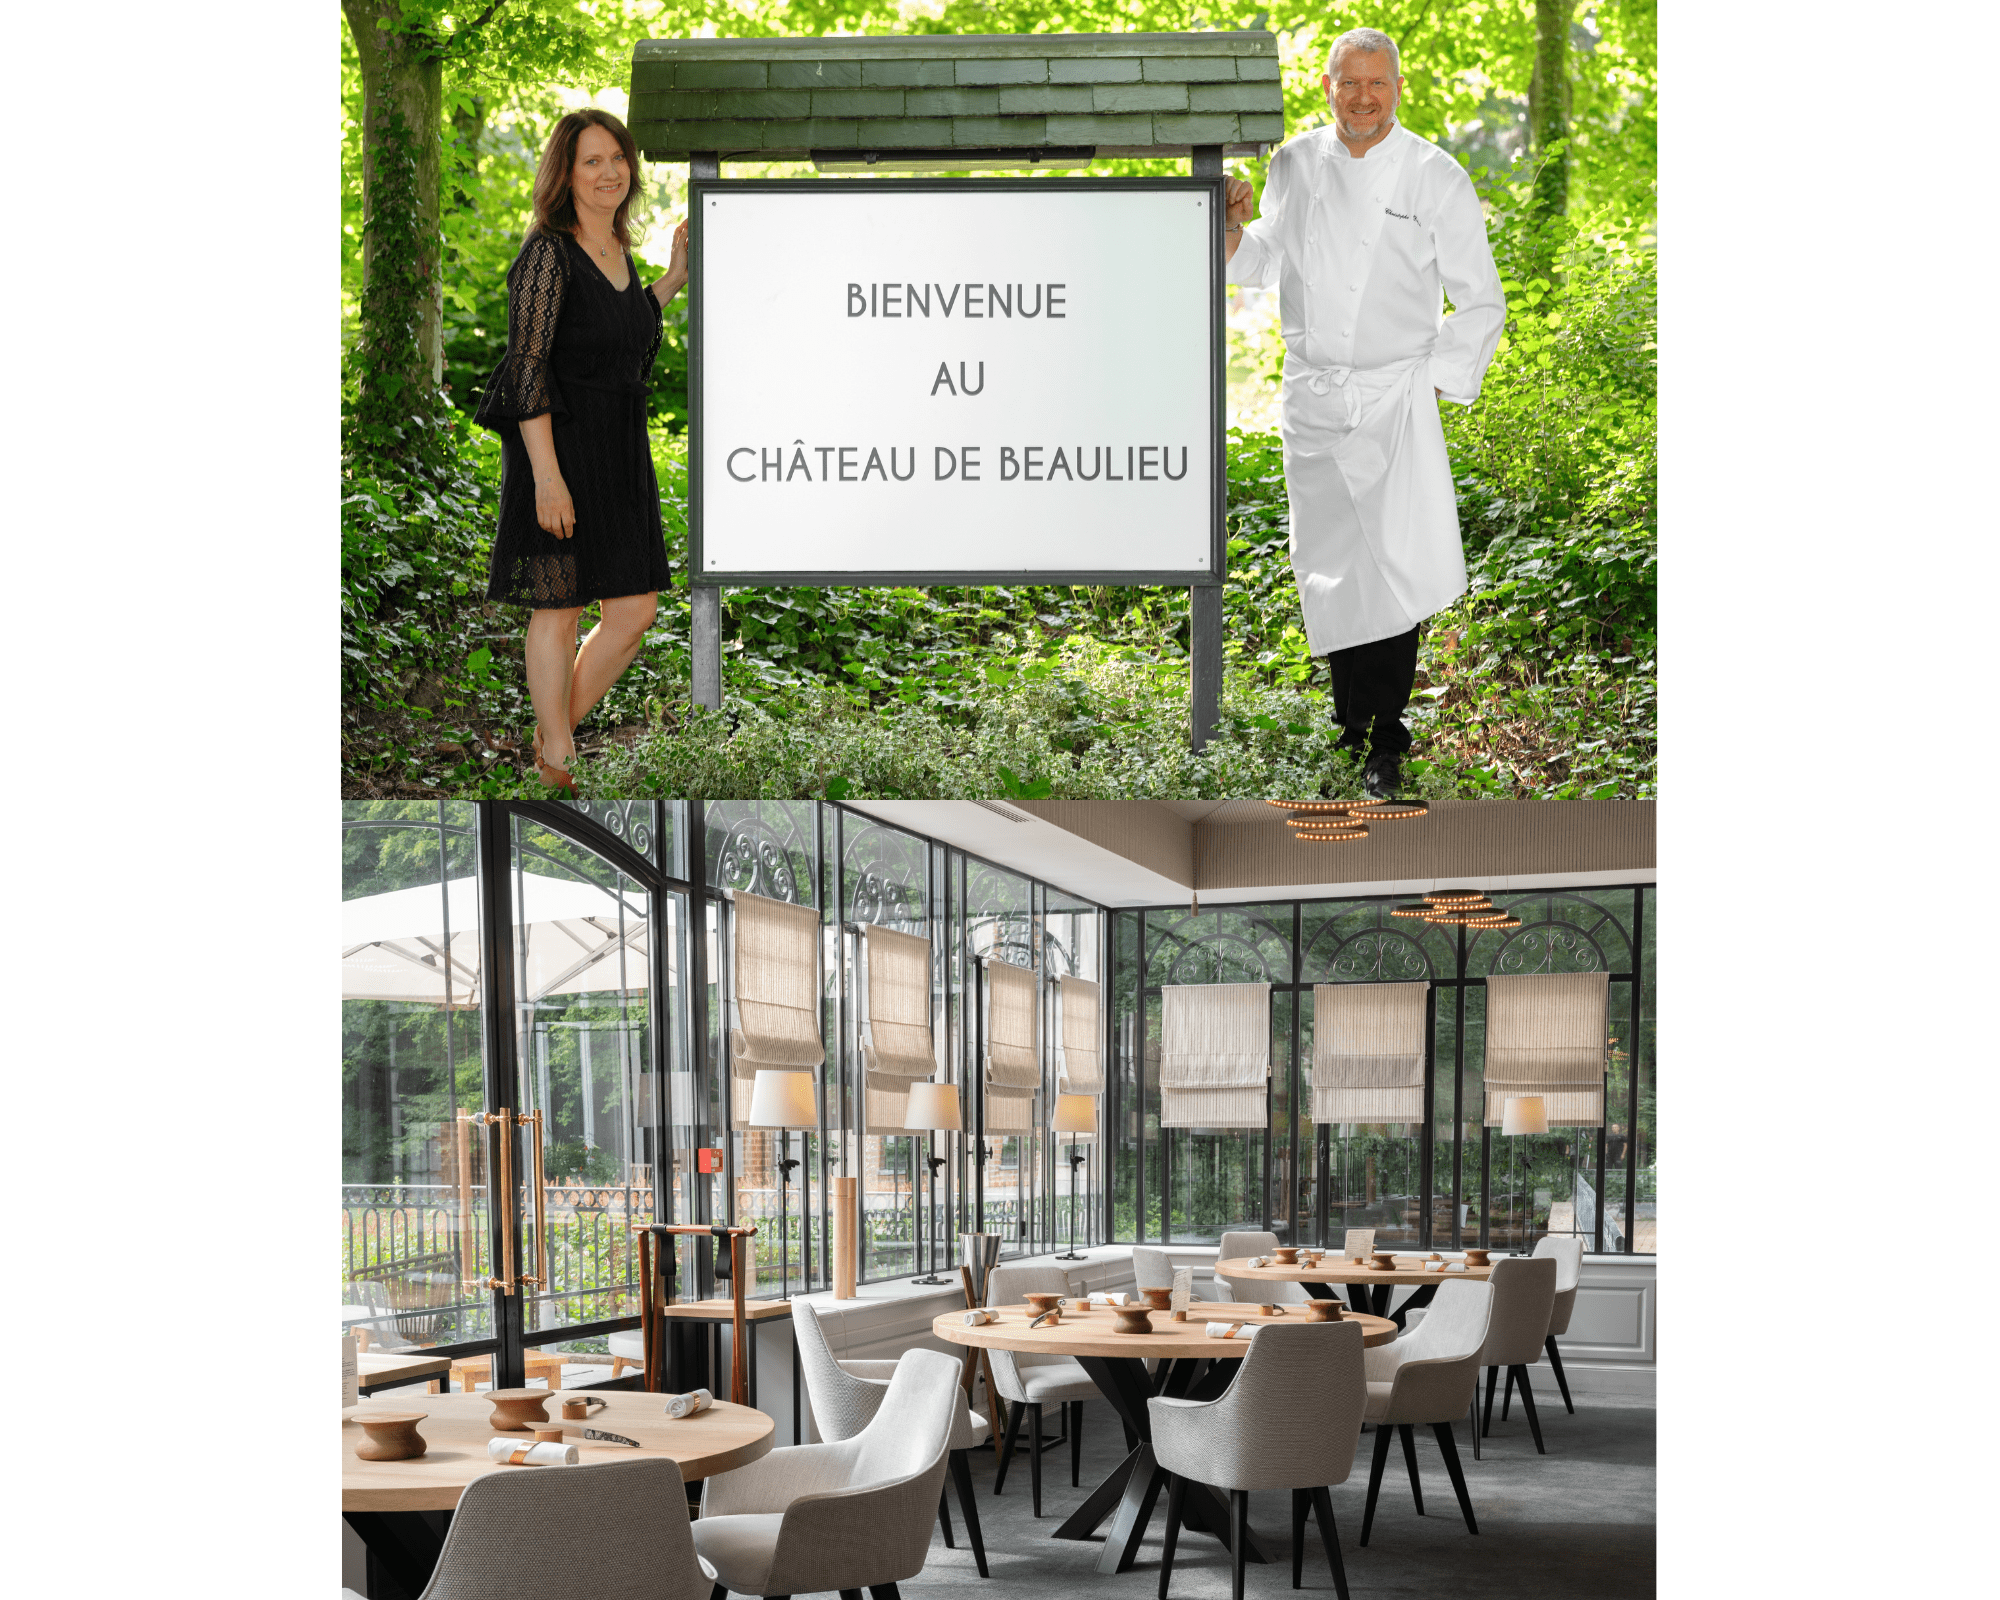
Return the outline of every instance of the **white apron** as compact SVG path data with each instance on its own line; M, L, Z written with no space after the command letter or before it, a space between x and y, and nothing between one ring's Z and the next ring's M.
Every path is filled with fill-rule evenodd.
M1467 584L1451 471L1431 376L1428 354L1377 369L1311 368L1288 356L1282 386L1281 432L1291 522L1290 551L1310 650L1315 656L1404 633L1463 593Z

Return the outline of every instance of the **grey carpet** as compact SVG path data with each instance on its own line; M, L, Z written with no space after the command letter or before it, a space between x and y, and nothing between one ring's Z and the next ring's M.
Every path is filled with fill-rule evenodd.
M1392 1447L1368 1547L1358 1545L1373 1433L1363 1435L1353 1474L1332 1493L1351 1596L1445 1596L1484 1600L1622 1600L1654 1594L1655 1413L1650 1407L1584 1404L1569 1416L1555 1396L1542 1409L1547 1456L1537 1455L1518 1407L1505 1423L1496 1416L1483 1461L1474 1462L1463 1423L1454 1429L1481 1534L1467 1534L1435 1443L1427 1429L1418 1431L1418 1458L1426 1515L1416 1516L1399 1447ZM1087 1406L1081 1488L1070 1488L1068 1445L1048 1450L1043 1459L1043 1518L1031 1517L1025 1441L1018 1451L1001 1496L991 1494L996 1460L989 1445L974 1454L974 1478L991 1579L979 1580L953 1496L954 1550L935 1534L927 1570L899 1587L908 1600L994 1600L1027 1581L1041 1594L1151 1600L1157 1592L1164 1522L1163 1494L1134 1568L1113 1578L1095 1572L1101 1542L1055 1541L1048 1536L1123 1456L1122 1434L1108 1404ZM1276 1600L1290 1591L1289 1494L1280 1491L1252 1494L1251 1529L1269 1562L1247 1569L1246 1594ZM1182 1533L1170 1593L1177 1600L1228 1600L1230 1555L1212 1537ZM1305 1591L1334 1592L1330 1570L1310 1522L1306 1539Z

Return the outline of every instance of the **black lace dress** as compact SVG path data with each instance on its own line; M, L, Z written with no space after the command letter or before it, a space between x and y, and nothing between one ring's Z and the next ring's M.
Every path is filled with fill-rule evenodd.
M573 237L538 233L524 243L509 271L508 351L488 382L474 420L500 434L503 444L500 515L491 558L488 599L538 608L573 608L604 599L664 590L670 576L646 426L648 386L661 338L661 309L627 254L628 285L618 291ZM549 413L556 459L575 507L574 535L565 541L543 531L536 518L534 469L520 434L519 422Z

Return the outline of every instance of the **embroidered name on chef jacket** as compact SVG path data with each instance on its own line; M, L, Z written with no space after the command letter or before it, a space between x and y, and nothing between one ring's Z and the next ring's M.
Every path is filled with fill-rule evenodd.
M1403 220L1418 221L1414 214L1410 214L1398 213L1385 206L1384 208L1385 214Z

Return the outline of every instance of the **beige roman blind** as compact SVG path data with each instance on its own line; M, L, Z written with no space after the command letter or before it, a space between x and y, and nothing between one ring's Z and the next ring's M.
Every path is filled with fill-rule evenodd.
M756 1072L760 1069L805 1070L818 1068L825 1059L820 1030L820 923L818 909L739 892L732 898L732 994L729 1005L731 1069L731 1127L744 1130Z
M1328 1123L1421 1123L1423 1116L1427 981L1422 982L1321 984L1314 987L1314 1053L1310 1080L1312 1121Z
M991 1132L1026 1132L1031 1126L1033 1099L1042 1082L1036 1042L1036 987L1033 971L996 958L987 958L987 1016L984 1126Z
M1538 1096L1545 1098L1549 1126L1603 1126L1609 974L1597 972L1487 978L1484 1123L1495 1127L1501 1122L1507 1097Z
M1060 1024L1058 1066L1060 1091L1068 1093L1098 1095L1104 1092L1104 1078L1100 1053L1099 985L1093 981L1064 976L1059 981Z
M928 939L865 924L862 931L864 993L860 1045L865 1076L866 1128L872 1134L904 1136L910 1082L931 1077L936 1068L931 1021L931 948Z
M1162 989L1163 1009L1160 1069L1161 1127L1262 1128L1266 1123L1270 1049L1270 986L1266 984L1223 984L1219 985L1169 985Z

